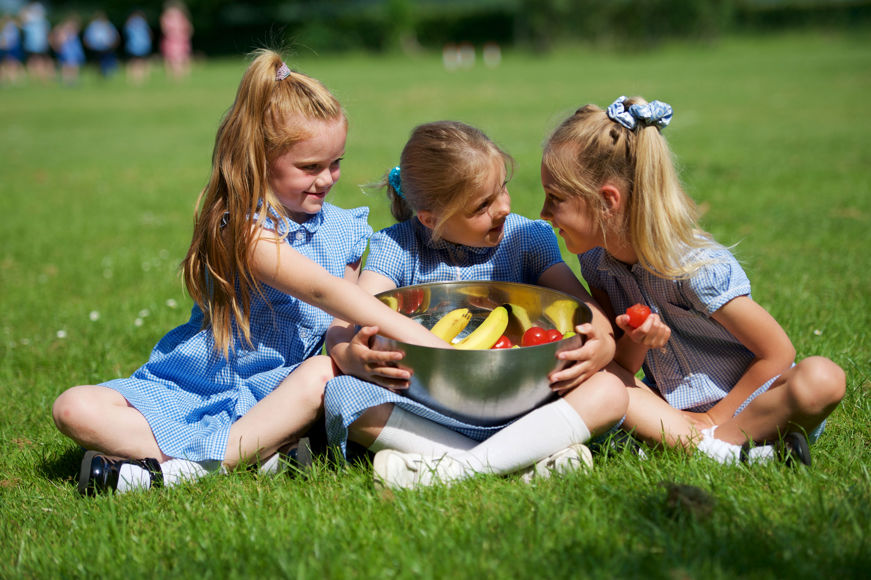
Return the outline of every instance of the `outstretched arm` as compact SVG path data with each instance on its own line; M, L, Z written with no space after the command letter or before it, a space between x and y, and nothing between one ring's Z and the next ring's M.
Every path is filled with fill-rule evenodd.
M251 250L252 273L259 281L302 300L325 311L335 317L363 326L378 326L382 334L391 338L414 344L443 348L449 348L448 344L437 337L420 324L393 310L352 281L333 276L318 264L304 256L282 241L272 232L265 231Z
M371 349L371 341L379 331L379 326L365 326L355 333L354 325L336 318L327 335L327 350L338 366L343 372L393 390L408 388L411 375L409 370L396 366L403 357L402 352L377 349ZM395 288L393 281L382 275L371 271L363 271L357 284L369 293L374 294Z

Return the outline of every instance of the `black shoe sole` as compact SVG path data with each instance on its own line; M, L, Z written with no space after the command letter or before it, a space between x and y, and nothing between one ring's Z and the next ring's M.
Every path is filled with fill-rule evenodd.
M87 451L84 456L81 465L78 481L78 492L82 495L96 495L96 490L90 484L93 458L100 453L93 451Z

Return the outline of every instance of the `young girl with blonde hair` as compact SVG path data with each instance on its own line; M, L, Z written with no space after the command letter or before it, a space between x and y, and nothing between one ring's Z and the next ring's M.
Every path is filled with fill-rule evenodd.
M538 464L538 474L590 464L589 450L583 445L591 436L608 430L623 418L627 399L621 380L599 370L613 360L614 344L609 323L561 257L557 239L548 224L511 213L507 185L513 160L481 131L464 123L445 121L424 124L415 128L402 152L399 163L383 182L398 223L375 234L359 285L374 294L401 286L453 280L490 280L536 284L564 291L589 304L594 313L593 323L576 328L586 339L584 347L558 355L575 363L543 379L561 396L507 424L484 427L455 419L401 395L410 377L408 371L393 365L401 358L401 353L370 350L369 341L378 329L364 328L355 336L349 326L331 328L327 339L330 352L340 368L350 375L330 380L324 400L329 440L344 449L347 437L374 452L375 477L382 486L407 487L462 479L477 473L507 474Z
M59 395L52 412L59 430L87 449L79 478L79 492L122 491L194 478L219 467L229 468L271 457L283 446L294 443L321 414L324 385L334 372L330 358L318 354L333 315L365 325L377 324L385 335L429 346L448 346L420 325L390 309L355 284L361 257L371 231L366 221L369 209L343 210L324 201L340 174L340 163L345 153L347 119L341 105L319 81L289 69L277 52L261 51L245 72L233 104L217 130L210 180L199 198L192 243L182 266L186 288L195 302L189 322L169 332L152 351L150 359L130 377L91 386L76 386Z
M794 364L795 350L783 329L769 313L751 298L749 280L731 252L698 228L696 204L681 189L669 147L661 132L672 118L672 108L663 102L621 97L605 111L591 104L580 108L554 131L545 145L541 169L545 200L540 216L557 227L569 250L579 256L583 276L620 333L615 359L632 374L643 368L644 382L629 377L629 406L623 427L647 441L699 450L723 463L772 456L776 449L761 443L780 441L791 459L811 463L804 433L817 438L825 420L845 394L845 374L836 364L822 357L810 357ZM642 324L633 326L625 310L639 302L651 312Z

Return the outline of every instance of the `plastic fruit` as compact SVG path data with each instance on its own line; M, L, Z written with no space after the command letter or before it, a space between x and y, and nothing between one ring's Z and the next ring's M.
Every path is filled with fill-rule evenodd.
M547 338L546 342L555 342L563 339L563 334L559 330L555 329L550 329L545 332Z
M451 311L440 318L431 329L431 332L443 340L449 342L457 336L467 326L471 319L471 314L468 308L460 308Z
M454 345L457 349L468 350L481 350L490 349L500 338L506 330L508 323L508 310L503 306L498 306L492 310L481 324L472 332Z
M628 325L633 328L637 328L641 326L649 316L651 312L650 308L639 303L629 307L626 311L626 314L629 318Z
M524 333L521 340L521 346L533 346L546 343L547 341L546 331L542 328L537 326L533 326Z

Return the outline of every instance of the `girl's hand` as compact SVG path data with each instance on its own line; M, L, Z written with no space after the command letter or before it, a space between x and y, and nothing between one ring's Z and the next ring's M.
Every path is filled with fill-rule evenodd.
M663 348L670 338L671 331L669 327L663 323L657 313L651 313L640 327L634 329L629 323L629 316L625 314L618 315L615 320L617 325L632 342L643 346L649 349Z
M377 350L372 348L374 339L380 329L376 326L365 326L358 331L348 344L348 349L342 359L346 366L340 365L344 372L394 391L408 389L411 372L396 365L404 356L403 352L386 350Z
M614 342L596 332L592 324L587 323L576 327L576 333L584 339L581 347L573 350L568 350L557 353L557 358L562 361L567 361L569 366L553 372L548 375L552 390L559 394L563 394L579 385L610 363L614 355Z

